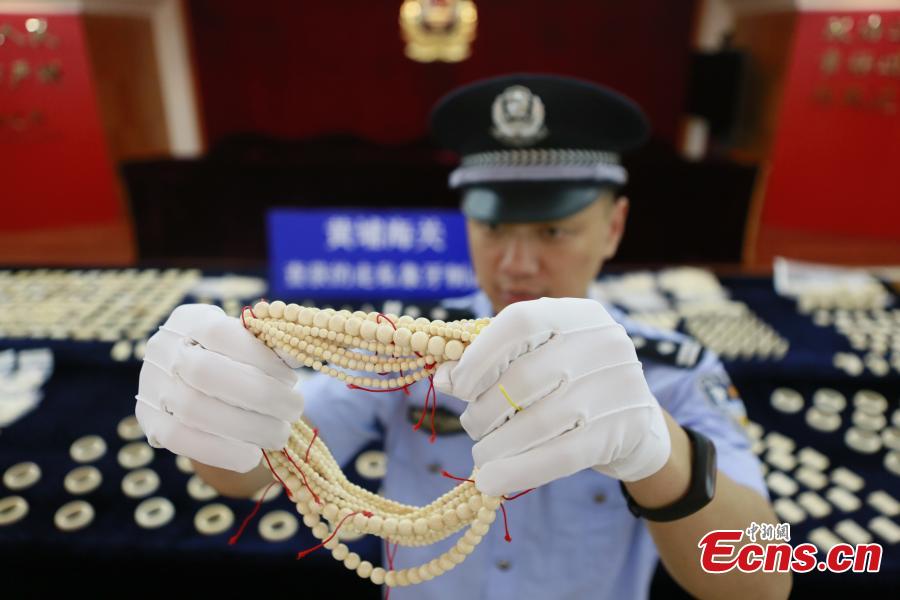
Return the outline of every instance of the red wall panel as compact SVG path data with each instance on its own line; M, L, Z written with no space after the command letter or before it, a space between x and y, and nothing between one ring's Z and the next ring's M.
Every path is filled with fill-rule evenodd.
M761 220L761 226L789 230L900 240L900 188L898 181L900 160L900 12L882 13L881 36L876 42L860 36L860 28L870 13L806 13L799 16L772 156L772 164ZM845 40L829 40L825 33L829 18L836 16L851 17L855 25ZM872 58L870 68L864 68L867 56Z
M123 217L114 169L110 162L97 108L80 17L73 14L4 14L0 13L0 27L8 24L0 51L0 168L2 174L0 232L113 222ZM41 38L28 34L25 24L27 18L41 18L47 22L46 34ZM57 67L57 78L49 75ZM14 71L24 76L13 76Z
M296 138L335 133L349 133L383 143L411 141L425 135L429 109L439 97L457 85L479 78L515 71L544 71L583 77L615 87L637 100L650 115L657 136L672 142L676 138L686 84L694 0L592 0L475 0L480 18L472 57L459 64L419 64L405 57L398 22L400 1L345 0L337 3L282 0L252 3L236 0L192 0L189 4L206 131L210 145L229 133L251 131Z

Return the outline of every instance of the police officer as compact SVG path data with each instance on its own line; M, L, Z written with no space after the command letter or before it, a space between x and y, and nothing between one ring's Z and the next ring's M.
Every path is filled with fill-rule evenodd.
M741 573L707 574L700 568L698 540L710 530L746 528L752 522L776 522L758 464L738 421L743 407L738 397L721 402L729 381L718 358L681 334L652 331L587 297L589 286L606 260L614 255L625 228L629 202L618 193L628 177L618 157L646 140L647 121L636 104L607 88L575 79L540 75L513 75L476 82L446 95L432 114L432 130L442 145L462 155L461 165L450 176L450 186L460 189L479 292L443 302L445 309L495 318L458 362L442 364L435 376L439 413L433 442L428 427L412 428L422 415L425 382L403 392L365 394L321 373L297 385L295 374L234 320L212 306L180 306L148 344L135 412L151 444L192 458L200 475L226 495L249 496L272 478L260 461L260 449L284 446L291 421L302 416L315 425L337 461L344 466L367 444L382 437L389 464L382 493L404 504L427 504L457 483L442 476L443 471L465 477L477 466L475 485L492 496L536 488L508 503L512 543L491 532L467 560L443 576L392 592L393 597L449 599L644 598L659 558L682 587L700 597L786 597L791 585L790 574ZM426 548L401 548L394 560L395 569L421 564L449 548L452 539Z

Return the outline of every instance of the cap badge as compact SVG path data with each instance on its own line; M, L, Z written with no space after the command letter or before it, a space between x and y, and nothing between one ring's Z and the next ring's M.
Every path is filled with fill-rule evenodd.
M548 133L547 129L544 124L545 110L542 100L525 86L516 85L507 88L499 95L495 99L492 106L492 118L494 126L491 130L491 134L499 141L512 146L526 146L534 144L544 138Z

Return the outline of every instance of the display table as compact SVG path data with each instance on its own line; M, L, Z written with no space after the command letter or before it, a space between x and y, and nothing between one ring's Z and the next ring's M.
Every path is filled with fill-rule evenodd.
M38 483L21 490L0 485L0 500L18 495L28 503L27 515L15 520L12 514L17 508L0 506L0 518L15 521L0 527L0 571L11 575L7 582L22 595L37 595L62 587L75 594L161 595L180 590L223 594L298 593L326 589L339 597L378 598L379 590L349 573L324 551L297 562L296 553L318 543L300 522L298 532L281 541L266 541L259 532L260 521L275 510L297 514L285 494L275 489L236 545L227 543L255 502L216 497L179 468L174 454L150 448L148 464L140 448L143 437L134 433L132 417L140 367L141 339L72 339L61 333L52 337L8 336L0 338L0 375L4 376L1 402L12 401L35 387L34 381L17 381L17 362L37 348L49 348L53 358L52 372L36 386L43 398L35 409L0 431L0 473L21 462L34 462L42 472ZM847 530L846 520L852 520L885 549L880 574L807 574L794 577L794 593L858 589L883 593L900 585L900 554L897 547L870 530L873 518L899 519L882 502L875 507L868 499L876 491L900 500L900 477L884 468L887 447L868 454L850 449L844 439L855 409L853 396L862 389L881 393L887 401L884 429L899 425L900 373L894 368L880 378L867 371L854 378L834 366L834 353L854 351L833 326L815 325L810 316L799 313L794 302L776 296L769 278L729 277L721 280L733 300L745 303L757 317L790 343L782 358L730 360L725 363L744 400L750 422L748 429L770 475L780 469L796 489L784 489L784 477L771 495L798 504L800 496L811 491L824 500L828 513L817 517L808 513L792 524L792 545ZM837 430L825 433L808 425L806 416L818 389L833 388L846 399ZM221 502L234 516L233 524L216 534L201 534L194 520L201 508ZM123 493L123 478L140 467L152 469L159 477L159 488L139 499ZM96 467L103 480L97 488L79 496L64 484L67 474L86 465ZM71 455L72 443L88 435L100 436L107 447L101 457L81 463ZM167 521L165 506L142 516L163 521L159 526L143 527L136 522L136 510L150 496L169 500L175 514ZM62 530L54 519L60 507L78 499L89 503L94 516L84 527L75 527L84 516L76 510ZM776 388L790 388L802 396L802 407L792 414L774 408L770 398ZM826 483L820 487L800 482L799 469L815 455L824 455L829 463L817 469ZM349 543L352 549L375 564L381 563L380 539L369 536ZM358 470L352 460L344 469L351 481L377 491L380 481L367 469ZM671 594L673 584L662 574L654 585L655 594ZM233 311L237 302L251 299L228 298L226 309ZM848 492L857 501L855 506L845 505ZM185 295L172 301L197 301L196 297ZM16 363L4 372L4 357Z

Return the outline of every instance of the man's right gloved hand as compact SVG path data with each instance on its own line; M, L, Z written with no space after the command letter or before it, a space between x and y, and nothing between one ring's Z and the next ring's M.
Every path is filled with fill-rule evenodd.
M151 446L165 448L205 464L244 473L259 465L262 448L275 449L284 447L290 433L290 424L301 417L304 399L294 388L298 376L275 353L243 327L239 319L227 316L218 306L188 304L177 307L155 335L149 339L140 375L135 414Z

